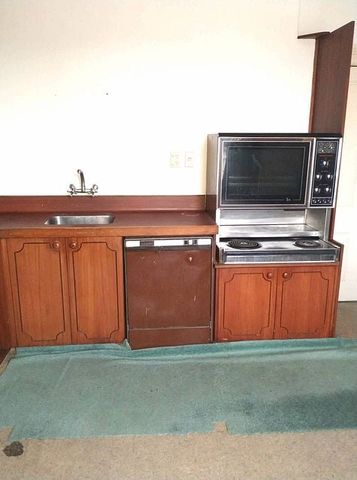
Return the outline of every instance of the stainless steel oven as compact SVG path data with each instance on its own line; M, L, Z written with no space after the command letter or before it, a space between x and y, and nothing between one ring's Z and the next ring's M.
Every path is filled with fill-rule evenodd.
M339 165L341 136L328 134L321 135L301 134L241 134L221 133L208 136L207 190L209 195L216 195L217 208L325 208L334 206Z
M207 189L207 207L218 224L219 230L216 240L218 254L216 259L221 263L235 263L239 264L260 263L286 263L337 262L340 254L340 247L330 239L331 210L335 206L341 150L341 136L336 134L241 134L221 133L208 136Z

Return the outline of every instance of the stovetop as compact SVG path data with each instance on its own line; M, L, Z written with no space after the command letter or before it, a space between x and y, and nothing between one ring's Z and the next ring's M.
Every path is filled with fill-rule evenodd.
M274 263L297 262L334 262L338 261L339 249L337 246L330 242L325 241L319 238L310 238L227 238L221 239L218 243L220 261L224 263L256 263L261 262Z

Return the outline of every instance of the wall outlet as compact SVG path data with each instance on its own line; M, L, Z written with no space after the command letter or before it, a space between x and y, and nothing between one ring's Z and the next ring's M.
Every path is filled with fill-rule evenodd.
M185 153L184 160L184 164L185 168L193 168L194 166L194 152L190 151L186 151Z
M172 168L180 168L182 165L182 153L180 152L176 151L174 152L170 152L169 161L169 167Z

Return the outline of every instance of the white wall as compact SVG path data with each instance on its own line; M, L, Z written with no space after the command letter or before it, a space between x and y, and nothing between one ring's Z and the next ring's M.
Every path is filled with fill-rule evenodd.
M205 134L220 131L257 131L305 132L308 126L314 41L296 40L301 26L301 4L297 0L0 0L0 7L0 148L1 170L0 195L30 195L65 194L69 183L77 181L75 170L81 167L86 174L87 184L98 183L100 194L201 194L205 192ZM194 152L194 168L169 168L170 152Z
M343 160L341 164L341 172L339 184L338 198L336 214L334 237L339 241L344 244L344 257L343 261L340 288L340 300L349 301L357 301L357 252L356 248L357 228L357 139L356 131L357 119L357 68L352 68L351 72L346 117L343 151ZM357 48L355 48L353 53L352 60L353 64L357 65Z
M357 21L357 0L300 0L298 28L299 35L301 35L323 31L332 31L352 21ZM357 41L357 36L355 32L354 39L355 44Z

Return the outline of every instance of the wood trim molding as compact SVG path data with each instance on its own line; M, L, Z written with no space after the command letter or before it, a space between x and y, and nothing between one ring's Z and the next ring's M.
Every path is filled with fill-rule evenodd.
M82 212L91 213L95 212L114 211L180 211L184 210L195 211L204 211L206 206L206 199L205 195L192 195L134 196L72 196L0 196L0 213L33 213L50 212L54 213L77 212Z
M324 36L330 34L330 32L328 31L323 31L319 32L313 33L301 35L300 35L296 38L300 39L316 39L322 36Z

